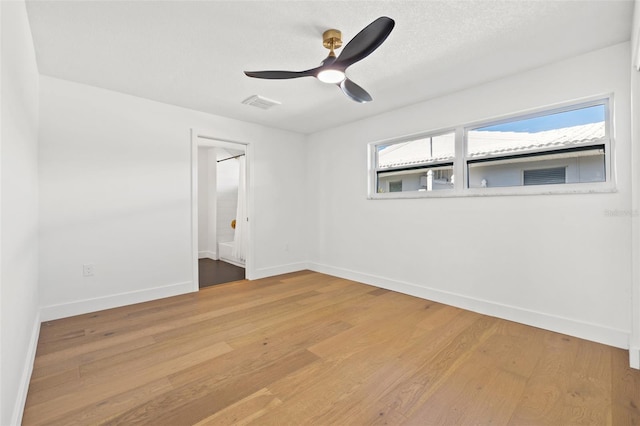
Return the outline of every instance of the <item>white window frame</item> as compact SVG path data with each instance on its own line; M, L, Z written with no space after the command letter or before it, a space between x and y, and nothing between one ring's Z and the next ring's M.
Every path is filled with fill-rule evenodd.
M605 193L616 192L615 143L613 124L613 94L607 94L562 103L465 124L454 127L419 133L368 143L368 199L436 198L526 195ZM467 152L467 135L470 130L553 114L602 104L605 106L605 136L600 144L605 146L605 181L562 184L477 188L468 188L468 164L469 158ZM378 146L406 142L422 138L434 137L455 131L455 156L453 163L454 186L452 190L426 191L415 191L384 193L377 193ZM551 151L547 149L539 152L544 153ZM584 144L589 146L594 144Z
M389 192L385 192L381 193L377 192L378 188L377 176L379 172L393 172L395 168L378 169L378 147L382 145L391 145L440 136L451 133L455 133L455 150L457 153L458 147L458 129L454 128L448 128L429 132L419 133L409 135L401 137L384 140L368 144L369 162L368 199L387 199L410 198L439 197L443 197L439 193L447 193L446 197L451 197L453 193L458 185L458 179L455 175L456 171L456 158L453 162L455 182L453 190L423 191ZM431 165L425 163L425 170L444 167L442 162ZM421 167L420 163L414 166Z

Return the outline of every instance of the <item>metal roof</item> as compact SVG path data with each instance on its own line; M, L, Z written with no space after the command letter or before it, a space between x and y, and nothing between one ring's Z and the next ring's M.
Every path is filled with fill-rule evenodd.
M474 158L498 154L505 154L539 150L547 148L557 149L600 142L605 136L605 122L594 123L538 132L488 131L474 130L468 131L468 158ZM426 138L390 145L381 149L378 153L378 168L383 169L452 161L454 157L454 133L432 138Z

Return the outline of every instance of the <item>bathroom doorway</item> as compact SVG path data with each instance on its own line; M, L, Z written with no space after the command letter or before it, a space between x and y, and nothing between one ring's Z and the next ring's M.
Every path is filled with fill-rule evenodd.
M249 234L248 223L248 189L247 145L239 143L218 140L197 134L192 140L192 168L194 208L195 212L192 216L194 232L194 281L199 289L210 286L245 279L248 253Z

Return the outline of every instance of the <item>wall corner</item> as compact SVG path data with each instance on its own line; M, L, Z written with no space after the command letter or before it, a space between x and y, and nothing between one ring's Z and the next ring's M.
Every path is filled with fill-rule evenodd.
M629 350L629 359L630 367L635 369L639 369L640 371L640 346L632 346Z

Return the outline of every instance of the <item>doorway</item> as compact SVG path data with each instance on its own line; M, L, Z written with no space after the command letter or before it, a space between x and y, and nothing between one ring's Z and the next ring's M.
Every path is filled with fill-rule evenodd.
M245 279L247 266L250 262L250 237L248 217L249 183L249 144L220 140L199 132L192 131L192 198L193 264L194 291L209 286Z
M222 260L216 260L209 258L198 258L199 280L199 287L200 289L220 284L237 281L245 279L245 268L234 265Z

